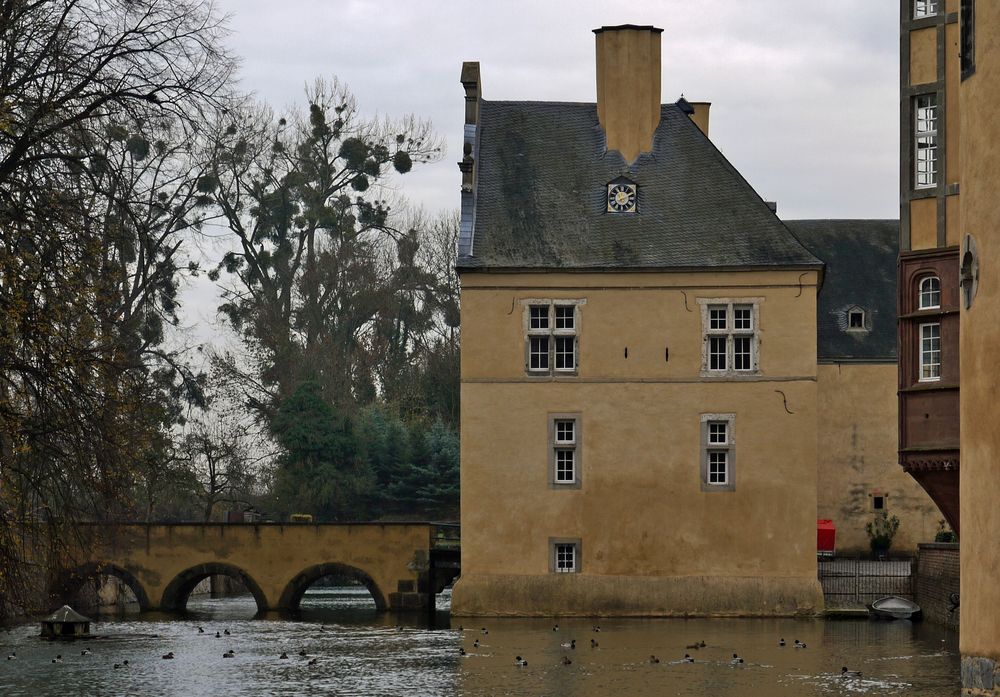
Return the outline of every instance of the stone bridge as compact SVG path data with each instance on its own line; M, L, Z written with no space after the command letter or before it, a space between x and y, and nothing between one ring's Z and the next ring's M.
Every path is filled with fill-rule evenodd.
M296 610L306 590L319 579L330 574L355 578L369 589L378 610L433 607L434 595L459 574L458 526L427 523L355 523L333 524L293 523L197 523L84 525L79 528L86 556L64 563L52 586L58 596L70 595L95 574L115 576L131 588L142 610L183 610L190 593L201 580L216 574L237 578L254 596L259 612Z

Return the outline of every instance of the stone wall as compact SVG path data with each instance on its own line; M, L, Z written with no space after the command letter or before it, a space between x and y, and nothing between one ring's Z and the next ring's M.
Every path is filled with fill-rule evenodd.
M916 602L922 608L924 619L958 631L960 610L951 610L950 594L959 592L959 543L925 543L917 546L919 550L917 563Z

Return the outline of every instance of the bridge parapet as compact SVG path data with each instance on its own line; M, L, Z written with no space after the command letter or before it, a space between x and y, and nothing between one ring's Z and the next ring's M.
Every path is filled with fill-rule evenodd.
M379 610L421 606L451 568L456 576L459 539L457 526L428 523L208 523L83 525L81 530L91 554L66 566L62 585L67 588L98 572L116 576L132 588L143 609L182 610L192 589L202 579L217 573L237 577L254 595L260 612L297 609L305 590L322 576L333 574L353 577L369 589Z

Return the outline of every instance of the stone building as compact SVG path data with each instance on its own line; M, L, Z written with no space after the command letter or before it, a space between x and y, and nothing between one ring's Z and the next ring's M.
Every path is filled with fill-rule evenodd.
M880 502L911 517L913 538L926 533L929 503L896 467L893 265L892 221L802 221L786 226L709 140L709 104L660 100L660 29L627 25L597 29L597 104L483 100L478 63L465 63L466 116L458 270L462 286L462 575L452 596L455 615L782 615L815 613L823 602L816 574L816 518L828 510L852 545ZM852 291L858 268L838 262L830 294L819 294L832 233L851 238L840 259L877 248L874 289ZM818 465L846 472L818 474Z
M791 220L784 223L826 266L817 306L818 518L833 520L837 530L838 554L868 553L870 547L865 525L881 512L896 516L901 523L891 550L913 554L919 543L933 540L942 516L925 491L897 465L897 356L896 269L899 229L897 220Z
M959 435L959 256L961 240L959 122L958 86L961 74L959 16L959 0L901 0L900 121L900 225L898 282L899 406L899 462L927 491L953 529L959 533Z

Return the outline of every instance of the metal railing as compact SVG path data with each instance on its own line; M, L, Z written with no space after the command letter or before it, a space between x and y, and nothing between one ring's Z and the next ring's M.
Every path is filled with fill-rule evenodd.
M883 560L875 560L855 558L836 558L818 561L818 574L827 605L835 607L839 606L866 605L881 597L892 595L913 599L915 578L913 570L914 560L910 558Z

